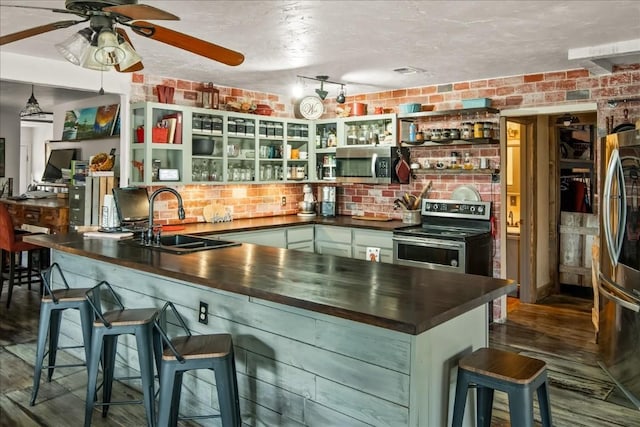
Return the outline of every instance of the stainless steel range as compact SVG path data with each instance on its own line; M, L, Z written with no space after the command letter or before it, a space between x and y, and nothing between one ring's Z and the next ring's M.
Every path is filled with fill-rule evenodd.
M424 199L422 203L422 225L396 228L393 235L394 247L394 263L455 272L492 276L491 202Z

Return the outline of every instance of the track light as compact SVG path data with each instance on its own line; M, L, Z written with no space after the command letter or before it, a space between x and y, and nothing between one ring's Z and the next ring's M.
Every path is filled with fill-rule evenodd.
M346 100L344 85L341 85L341 88L339 93L336 99L336 102L339 104L344 104Z
M301 97L303 93L302 87L302 83L304 83L304 80L312 80L320 82L320 88L315 89L315 93L323 100L327 97L328 91L324 90L324 83L339 85L341 88L340 92L337 98L336 97L336 102L341 103L345 103L345 83L330 81L328 79L329 77L325 75L319 75L315 77L309 77L297 75L298 81L294 87L293 92L295 98Z
M325 81L327 81L328 77L329 76L316 76L316 79L320 81L320 88L315 90L315 93L323 100L325 99L328 94L328 92L324 90L323 86Z

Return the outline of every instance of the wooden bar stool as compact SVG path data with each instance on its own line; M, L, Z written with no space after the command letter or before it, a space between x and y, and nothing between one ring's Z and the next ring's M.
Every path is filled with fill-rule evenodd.
M32 393L30 405L34 406L39 388L42 368L48 369L47 379L50 383L55 368L85 366L90 359L90 350L93 316L91 307L86 297L87 288L70 288L59 265L56 262L42 272L42 280L44 289L41 303L36 355ZM75 346L59 347L58 343L63 310L74 309L79 310L83 340L83 346ZM85 363L60 365L55 365L57 352L58 349L80 348L84 346L85 358ZM64 286L54 290L53 275L55 271ZM48 353L48 365L43 367L43 360ZM48 351L44 352L47 346L47 335L48 337Z
M147 426L155 427L154 386L154 357L153 353L154 345L153 337L154 329L154 323L159 309L153 308L125 309L121 301L107 281L103 281L87 291L86 296L97 319L93 323L90 356L88 363L88 376L85 409L85 427L91 426L94 405L102 406L102 418L106 417L110 405L135 404L144 403L147 420ZM133 377L114 378L114 374L118 337L125 334L135 334L142 383L143 401L122 401L112 402L111 397L113 380L129 380ZM102 354L103 360L103 402L96 402L96 397L98 366ZM108 305L109 309L105 312L102 308Z
M8 277L8 285L7 308L9 308L11 302L13 289L17 281L20 285L26 277L29 288L31 290L32 277L36 270L33 265L33 257L35 253L39 253L39 265L45 257L43 252L49 250L41 246L25 242L22 240L25 235L30 235L31 233L15 230L10 214L4 203L0 203L0 295L1 295L6 273ZM15 256L23 252L28 252L28 265L26 270L20 268ZM38 265L38 271L43 266Z
M175 427L179 419L186 420L213 418L221 418L222 427L240 427L242 423L240 414L237 381L232 338L230 334L192 335L184 321L171 302L167 302L161 311L155 323L156 335L154 339L156 362L160 367L160 393L158 409L158 425ZM220 414L187 416L179 417L179 409L183 374L188 370L207 369L214 371ZM180 335L174 336L173 330L178 330Z
M453 416L452 427L458 427L462 426L468 387L474 385L477 389L477 425L489 427L491 423L491 416L494 390L506 392L508 396L511 425L521 427L533 427L533 392L537 391L540 408L542 423L544 427L552 427L552 421L547 381L546 364L540 360L510 352L488 348L481 348L461 359L458 365L458 372Z

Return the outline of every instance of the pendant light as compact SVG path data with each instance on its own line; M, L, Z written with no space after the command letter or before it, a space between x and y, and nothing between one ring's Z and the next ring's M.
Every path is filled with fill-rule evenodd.
M32 92L30 97L27 102L26 106L24 107L20 113L20 117L25 117L43 114L43 111L34 95L34 85L32 85Z

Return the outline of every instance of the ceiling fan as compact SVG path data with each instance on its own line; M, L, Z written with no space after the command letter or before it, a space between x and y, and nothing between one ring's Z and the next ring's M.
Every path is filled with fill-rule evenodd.
M84 18L80 20L65 20L38 26L0 37L0 46L6 44L55 30L61 29L85 22L89 22L89 27L80 30L66 41L55 46L65 58L74 64L93 69L104 70L112 66L119 72L133 72L143 69L141 58L135 51L125 30L117 25L129 27L134 33L193 53L235 67L244 61L244 55L240 53L186 34L181 33L143 20L180 20L177 16L149 5L138 4L138 0L65 0L65 9L17 5L0 5L4 7L12 7L47 10L59 13L73 14Z

